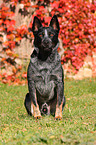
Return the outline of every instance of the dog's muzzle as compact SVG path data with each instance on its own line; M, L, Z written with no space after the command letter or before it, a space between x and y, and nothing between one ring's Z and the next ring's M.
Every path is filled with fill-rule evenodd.
M52 43L51 39L47 38L44 38L42 41L42 45L45 49L50 48L52 47Z

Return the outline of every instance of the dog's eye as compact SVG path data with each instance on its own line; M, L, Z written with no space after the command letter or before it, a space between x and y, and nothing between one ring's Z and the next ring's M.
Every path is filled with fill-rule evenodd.
M42 34L39 34L40 37L42 37Z
M50 36L54 36L52 33Z
M49 34L51 37L55 35L51 33L50 33Z
M38 35L41 37L45 36L44 35L44 32L41 34Z

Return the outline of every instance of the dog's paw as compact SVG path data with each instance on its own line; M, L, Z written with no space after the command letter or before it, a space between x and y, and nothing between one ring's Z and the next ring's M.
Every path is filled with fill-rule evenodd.
M43 117L40 115L38 116L34 116L35 119L41 119Z
M60 107L56 107L55 118L55 120L62 120L62 112L61 105Z
M55 116L55 120L62 120L62 116Z
M39 110L37 111L38 110L34 111L34 114L33 115L35 119L41 119L42 118L41 114Z
M33 108L33 115L35 119L40 119L42 117L41 114L41 113L38 106L36 107L35 105Z

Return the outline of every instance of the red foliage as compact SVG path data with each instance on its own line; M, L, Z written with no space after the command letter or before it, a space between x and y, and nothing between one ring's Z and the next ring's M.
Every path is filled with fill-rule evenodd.
M65 48L64 57L63 55L61 61L67 63L69 59L70 60L73 68L74 68L74 72L77 72L83 64L85 58L87 54L92 55L92 51L96 51L96 14L92 13L94 11L95 13L96 9L96 4L92 5L91 3L84 1L86 2L83 2L80 0L77 1L73 0L72 1L68 0L60 0L58 1L53 1L51 4L51 12L49 15L53 16L54 14L58 15L59 19L60 27L60 33L59 37L62 39L64 50ZM42 22L47 26L50 19L50 17L46 17L47 9L46 9L40 7L35 13L36 16L40 17ZM45 20L45 24L44 22Z
M15 15L14 14L10 9L10 8L5 6L5 4L2 4L0 8L0 33L2 37L4 33L5 33L6 40L5 38L5 40L1 37L0 41L2 44L2 51L0 52L5 53L6 53L7 57L5 59L4 56L1 60L1 62L2 66L1 64L0 68L2 72L2 67L6 69L9 67L10 69L10 66L13 73L9 75L10 74L7 74L7 69L6 72L6 73L1 73L0 76L0 81L4 82L2 83L7 83L11 84L13 83L18 84L16 83L23 84L27 81L24 80L25 77L26 79L26 74L24 73L25 74L20 73L21 67L22 66L15 67L15 58L19 57L15 54L14 54L13 50L16 46L17 43L26 35L27 35L28 31L28 29L26 25L23 25L16 29L15 24L15 20L14 20L11 18ZM15 0L13 4L15 3L15 5L17 1ZM6 67L7 64L7 68Z
M13 8L16 8L17 3L21 3L23 6L22 10L26 10L26 12L27 12L29 8L35 9L35 10L32 16L32 20L33 20L34 16L38 16L41 20L43 24L43 26L48 26L49 23L52 16L55 14L58 16L60 25L60 33L59 37L60 37L63 43L64 51L65 49L64 54L61 59L62 63L66 63L66 62L70 61L74 72L77 72L83 64L85 58L88 54L92 56L92 51L96 51L96 3L92 4L86 1L84 2L80 0L77 1L73 0L61 0L57 1L49 0L48 1L44 0L37 0L37 4L32 5L29 0L12 0L8 3L10 3L10 7L5 7L7 6L3 3L0 7L0 32L2 32L6 34L7 41L6 39L4 42L0 36L0 41L2 44L2 50L8 50L12 51L17 44L23 37L27 38L27 34L28 35L34 36L32 34L28 32L28 27L25 25L23 25L18 28L16 28L15 24L15 20L11 18L14 16L14 12ZM16 68L16 71L14 68L13 75L9 76L6 75L8 74L0 74L1 79L2 78L3 82L10 82L7 80L11 80L12 82L16 82L20 81L18 79L19 75L17 75L18 73L18 68ZM11 59L14 60L17 56L12 53L10 53L11 55ZM26 74L25 73L21 75L22 78L26 78ZM29 25L30 28L32 26L32 22ZM5 60L7 64L6 58L3 59ZM10 57L9 53L7 55ZM25 14L28 15L28 13Z

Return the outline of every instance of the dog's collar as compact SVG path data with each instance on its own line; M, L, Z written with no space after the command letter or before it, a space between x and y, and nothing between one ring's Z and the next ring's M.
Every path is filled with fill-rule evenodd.
M52 52L57 50L59 46L59 41L56 46L52 49ZM38 55L39 51L39 48L34 45L34 49L37 53Z

